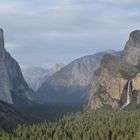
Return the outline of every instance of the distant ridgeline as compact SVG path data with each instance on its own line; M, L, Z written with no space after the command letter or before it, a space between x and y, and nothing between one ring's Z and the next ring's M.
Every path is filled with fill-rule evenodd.
M39 89L36 94L29 88L22 75L20 68L18 64L10 55L4 48L4 42L3 31L4 30L0 29L0 85L0 100L10 104L21 105L29 105L35 102L38 102L42 104L62 104L83 106L88 104L88 107L95 109L103 107L119 108L122 109L128 105L133 102L140 103L140 31L136 30L131 33L129 39L126 44L124 49L122 52L108 51L103 52L92 55L86 56L75 60L50 76L49 78L47 77L45 81Z
M117 56L121 54L121 52L116 52L112 50L106 50L108 51L101 52L93 55L85 56L81 58L77 59L73 61L69 64L62 68L62 69L51 76L44 82L38 91L38 96L41 101L41 102L55 104L67 104L72 105L74 104L79 106L80 104L83 108L84 105L87 105L89 99L90 87L90 83L94 72L100 65L101 60L105 54L111 54Z

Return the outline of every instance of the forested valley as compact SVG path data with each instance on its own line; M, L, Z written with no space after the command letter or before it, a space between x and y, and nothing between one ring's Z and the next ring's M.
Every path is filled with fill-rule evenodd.
M1 140L139 140L140 136L140 110L136 109L132 111L130 109L124 110L115 110L105 109L95 110L97 111L86 110L82 113L78 113L69 115L65 115L61 118L56 121L51 122L43 120L45 121L41 123L31 124L18 124L11 134L6 132L7 131L2 131L0 132L0 136Z

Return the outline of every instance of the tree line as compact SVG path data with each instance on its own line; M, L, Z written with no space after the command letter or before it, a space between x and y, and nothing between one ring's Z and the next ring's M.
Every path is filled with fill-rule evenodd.
M43 123L37 124L28 125L26 124L18 124L16 128L14 129L13 133L8 133L4 131L0 130L0 139L3 140L139 140L140 136L140 110L126 111L113 111L105 110L89 111L89 110L83 113L78 113L74 115L65 116L57 121L53 122L48 122L44 121Z

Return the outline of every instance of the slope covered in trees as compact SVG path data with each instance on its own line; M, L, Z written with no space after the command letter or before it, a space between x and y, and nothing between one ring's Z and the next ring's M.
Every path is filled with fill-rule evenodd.
M126 111L114 111L102 110L98 110L96 111L87 111L84 113L77 113L76 115L66 116L65 116L57 121L52 123L50 122L45 122L40 124L26 125L21 125L19 124L12 134L9 134L3 131L2 130L0 136L2 140L33 140L139 140L140 134L140 110Z

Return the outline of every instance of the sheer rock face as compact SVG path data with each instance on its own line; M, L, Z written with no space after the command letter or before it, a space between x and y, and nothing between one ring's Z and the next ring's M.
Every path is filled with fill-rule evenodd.
M123 57L124 61L125 61L133 65L135 65L139 64L140 60L140 30L137 30L133 31L130 35L130 37L125 46L124 51Z
M104 56L103 60L102 60L100 68L96 71L94 75L92 80L91 93L89 102L89 106L93 109L96 109L104 106L105 105L111 106L115 108L117 108L119 105L119 100L121 97L122 92L125 84L127 80L123 79L119 72L119 69L123 64L119 59L113 56L107 55L108 56Z
M127 86L128 80L123 78L121 78L123 77L119 75L115 77L108 77L108 79L106 79L102 80L100 87L98 84L97 88L92 89L91 93L95 93L93 94L92 95L90 99L89 104L92 109L95 109L103 107L106 105L111 106L113 108L118 108L122 106L126 103L126 100L127 88L126 88L126 91L124 91L125 89ZM130 94L131 101L133 100L132 97L134 96L136 99L138 104L139 102L140 104L140 93L139 95L140 87L140 73L138 73L136 77L133 79L132 80L132 87L133 87L131 95ZM102 88L105 87L104 91L102 92L100 92L101 88ZM134 91L138 91L137 93ZM136 96L133 94L137 94ZM107 95L108 97L108 98L106 97ZM126 97L125 98L125 99L122 98ZM120 102L124 101L123 102L123 103ZM104 95L101 95L102 94Z
M104 56L104 57L99 68L94 74L92 81L91 92L88 105L93 109L95 109L100 108L105 106L109 106L113 108L117 108L121 107L126 104L127 100L126 93L127 95L128 89L128 81L131 80L131 86L129 90L129 94L131 101L135 99L139 104L140 98L140 93L139 95L140 87L140 66L139 68L140 61L140 55L139 51L135 51L140 49L140 31L136 30L138 31L135 31L130 34L130 38L126 45L122 56L120 57L116 57L109 55Z
M75 60L50 77L41 87L38 91L38 93L40 96L42 100L47 101L53 102L70 103L78 103L76 104L82 103L82 104L88 101L89 95L89 87L92 77L94 71L99 67L101 59L102 59L105 53L110 53L116 55L120 54L113 51L106 52L100 53L93 55L83 57L76 60Z
M1 100L7 103L14 104L15 104L15 102L18 98L22 99L30 101L28 102L35 100L35 96L33 92L28 86L24 80L22 75L21 72L20 68L18 64L10 55L5 49L4 46L4 41L3 32L1 28L0 30L0 100Z

